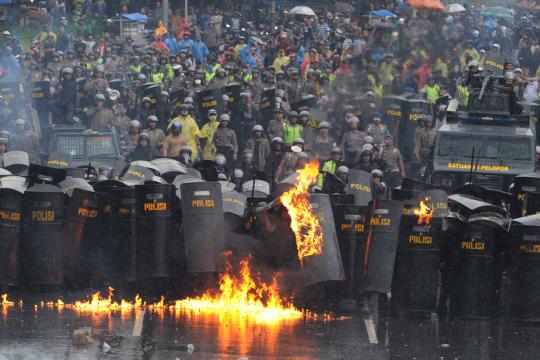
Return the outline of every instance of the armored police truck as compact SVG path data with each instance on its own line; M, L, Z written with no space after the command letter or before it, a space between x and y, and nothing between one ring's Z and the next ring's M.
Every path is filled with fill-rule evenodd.
M516 175L535 172L535 155L536 135L530 114L521 114L522 107L518 104L512 88L502 77L488 76L477 76L476 85L469 88L469 97L466 106L461 107L456 100L452 100L447 108L446 115L439 125L433 151L433 166L430 182L446 189L456 189L469 181L487 187L500 190L507 190Z

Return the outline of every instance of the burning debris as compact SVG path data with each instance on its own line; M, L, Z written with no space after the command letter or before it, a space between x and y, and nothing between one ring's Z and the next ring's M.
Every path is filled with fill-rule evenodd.
M429 226L431 222L434 212L434 210L431 197L427 197L419 202L419 206L413 209L414 214L418 217L418 225L424 225Z
M249 266L249 259L240 261L240 277L234 276L232 266L227 262L227 272L220 277L220 291L216 294L206 293L202 296L197 298L189 298L175 302L174 309L189 310L196 312L217 314L239 319L249 319L259 323L269 323L286 320L297 320L303 317L304 313L293 306L291 302L280 295L276 275L270 284L266 283L253 274Z
M295 235L298 254L300 260L302 263L304 258L322 253L322 247L323 235L319 220L315 214L310 203L308 191L309 187L315 182L319 172L319 166L317 162L308 163L304 169L299 170L295 185L292 189L282 195L280 200L288 211L291 219L291 228Z

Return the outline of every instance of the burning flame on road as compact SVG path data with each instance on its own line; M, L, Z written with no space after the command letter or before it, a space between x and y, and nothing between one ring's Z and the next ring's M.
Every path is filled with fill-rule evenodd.
M423 200L420 201L419 206L419 207L413 209L415 215L418 216L418 224L421 225L423 224L427 226L430 224L434 213L434 210L432 205L428 204L431 200L432 199L428 197Z
M313 162L306 165L306 167L297 171L298 174L295 185L292 189L285 193L281 197L281 201L287 210L291 219L291 228L295 235L298 254L300 261L309 256L317 255L322 253L322 243L323 235L319 220L313 211L309 198L308 190L310 185L314 183L319 173L319 167L317 162Z
M121 310L124 311L128 311L138 307L143 307L144 305L141 298L137 294L133 302L122 299L119 303L112 300L114 291L114 288L109 287L109 293L107 298L102 297L100 292L98 291L91 296L91 300L83 301L77 301L73 304L66 305L67 307L78 311L99 313L100 312L108 312Z
M8 300L8 296L7 294L3 294L0 296L2 299L2 301L0 303L3 307L9 307L14 305L15 303L15 302Z
M220 277L220 291L217 295L206 292L203 296L176 301L174 306L175 310L189 310L202 313L211 313L225 316L236 319L249 319L259 323L272 323L280 321L301 319L304 315L302 311L295 308L290 302L280 295L276 277L273 277L272 283L268 284L253 276L249 264L249 259L240 261L240 277L232 276L233 271L231 265L227 263L227 272Z

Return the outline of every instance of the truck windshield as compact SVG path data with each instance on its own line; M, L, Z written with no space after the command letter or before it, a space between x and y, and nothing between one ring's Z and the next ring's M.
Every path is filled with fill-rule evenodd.
M480 158L493 159L520 160L531 160L531 146L530 141L526 139L516 138L484 137L464 136L461 134L452 136L449 135L441 136L439 144L438 155L459 158L471 158L473 146L475 149L475 156L479 156Z
M509 112L508 103L506 95L502 94L498 94L488 93L483 95L482 100L478 100L478 93L474 92L472 93L469 99L468 109L469 111L484 112Z
M90 136L86 135L79 135L67 134L65 135L59 135L55 151L59 151L68 153L72 155L73 159L78 160L82 160L90 158L111 158L117 155L115 148L114 139L112 135L94 135Z

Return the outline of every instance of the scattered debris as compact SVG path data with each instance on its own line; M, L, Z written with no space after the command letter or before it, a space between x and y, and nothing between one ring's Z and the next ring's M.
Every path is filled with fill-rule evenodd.
M111 348L111 346L106 342L104 342L102 348L103 348L103 352L106 353L110 352Z
M90 327L85 327L83 328L77 329L73 331L72 337L72 341L74 345L87 345L91 344L95 342L95 340L92 336L92 328Z
M192 344L188 344L186 348L187 348L187 352L191 354L192 353L194 352L195 348L196 347Z

